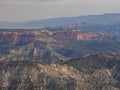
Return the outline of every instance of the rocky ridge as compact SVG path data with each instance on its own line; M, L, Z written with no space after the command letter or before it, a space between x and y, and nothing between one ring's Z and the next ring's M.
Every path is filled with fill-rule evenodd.
M95 40L100 39L106 37L110 36L109 35L99 34L88 32L83 32L79 30L69 30L65 31L57 31L53 33L53 36L58 39L61 40L75 40L79 41L86 40Z
M56 40L54 39L67 40L79 40L77 41L84 40L99 39L105 37L105 35L101 34L92 33L88 32L90 33L84 32L79 31L81 30L77 30L61 31L53 31L43 30L39 30L41 31L36 31L20 32L1 32L0 35L0 43L5 43L9 42L10 43L15 43L13 44L20 42L24 42L28 43L33 42L38 40L39 41L48 42L52 42Z
M120 56L111 54L112 55L107 55L98 54L94 55L85 56L79 60L78 59L70 60L63 64L40 64L39 62L27 60L19 61L20 60L15 61L9 60L11 61L0 61L0 90L62 90L60 89L65 90L120 90L119 69L118 69L120 62ZM99 61L96 65L95 67L94 63L95 64L98 59ZM84 65L84 62L88 62L90 63L85 63ZM91 73L90 71L93 69L93 70ZM86 70L87 72L87 73L85 72ZM79 66L80 64L80 68Z

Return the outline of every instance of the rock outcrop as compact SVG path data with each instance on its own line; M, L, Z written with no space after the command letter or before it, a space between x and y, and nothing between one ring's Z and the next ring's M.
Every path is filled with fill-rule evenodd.
M9 62L0 62L1 66L0 67L0 90L62 90L83 90L84 87L85 89L85 76L81 73L72 67L69 67L65 65L59 65L55 64L43 65L35 62L27 61L11 61Z
M79 30L75 30L59 31L60 30L56 31L40 30L41 31L36 31L20 32L1 32L0 35L0 43L3 43L1 44L6 43L4 44L9 43L15 44L18 43L30 43L38 40L39 41L48 42L52 42L56 40L56 39L61 40L75 40L79 41L84 40L92 40L99 39L105 37L105 35L93 33L89 32L90 33L82 32Z
M39 32L35 31L36 32L32 31L34 32L1 32L0 35L0 43L10 43L14 44L22 42L27 43L33 42L39 40L37 41L51 42L54 40L50 37L38 31Z
M11 60L7 61L0 61L0 90L120 90L119 70L120 61L118 58L116 61L116 54L115 56L109 55L115 59L113 59L104 57L104 56L100 54L96 54L98 55L95 55L84 57L79 60L70 60L63 64L42 64L38 62L33 60L34 61L28 60L24 60L20 61L20 60L15 61ZM96 61L99 59L99 61L97 62ZM97 64L95 65L96 62Z
M96 40L101 38L106 37L106 36L102 34L98 34L89 32L90 33L86 32L83 32L79 30L69 30L65 31L58 31L54 32L53 36L58 39L61 40L75 40L79 41L84 40Z

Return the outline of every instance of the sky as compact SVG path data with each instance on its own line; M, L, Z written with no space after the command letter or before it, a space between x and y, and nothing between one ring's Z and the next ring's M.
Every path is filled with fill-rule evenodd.
M60 17L68 17L72 16L89 15L93 15L107 13L120 13L120 0L0 0L0 22L5 21L21 21L38 20L51 18Z

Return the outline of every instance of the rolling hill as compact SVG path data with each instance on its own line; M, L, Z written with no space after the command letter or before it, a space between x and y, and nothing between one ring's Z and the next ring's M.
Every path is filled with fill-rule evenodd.
M19 29L17 28L24 29L34 29L47 27L51 27L60 26L72 24L80 24L80 25L85 23L87 24L91 24L95 25L93 24L104 25L115 25L120 23L120 13L106 13L108 14L98 15L90 15L86 16L70 17L57 18L42 20L34 21L18 22L0 22L0 28L3 29Z

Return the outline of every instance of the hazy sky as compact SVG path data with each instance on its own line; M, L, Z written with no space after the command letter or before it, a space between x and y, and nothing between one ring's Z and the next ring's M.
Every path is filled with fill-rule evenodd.
M75 16L93 14L111 13L120 13L120 0L0 0L0 21L22 21L33 20L37 20L49 18L60 17Z

